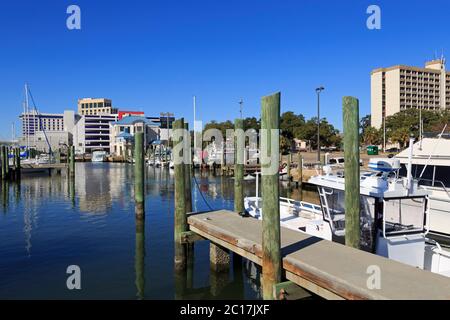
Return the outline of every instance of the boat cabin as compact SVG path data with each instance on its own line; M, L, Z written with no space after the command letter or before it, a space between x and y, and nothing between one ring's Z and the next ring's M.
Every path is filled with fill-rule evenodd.
M423 253L425 242L425 236L427 232L427 216L429 191L419 188L416 182L411 179L398 177L399 162L392 159L376 159L371 161L370 166L373 171L362 173L360 183L360 205L361 249L416 266L423 268L424 262ZM331 168L326 167L324 175L311 177L309 183L317 186L320 198L324 221L328 223L332 236L330 240L341 243L345 243L345 177L343 173L332 174Z

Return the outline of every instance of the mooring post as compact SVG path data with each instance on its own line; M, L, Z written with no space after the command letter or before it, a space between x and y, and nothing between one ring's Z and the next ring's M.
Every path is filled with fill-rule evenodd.
M186 210L185 208L186 213L192 212L192 157L190 140L189 125L190 124L186 123L184 125L184 161L185 159L184 168L185 190L185 204Z
M292 156L290 152L290 150L287 158L287 173L289 184L291 181L291 166Z
M19 180L21 177L21 161L20 152L20 148L16 148L15 153L16 161L15 159L16 171L16 180Z
M298 183L301 188L303 181L303 158L300 152L298 154Z
M144 164L145 160L144 149L144 132L136 132L134 138L134 158L135 162L134 173L135 174L134 181L134 187L136 208L140 208L135 212L137 219L143 219L144 217L143 211L145 198L144 191L144 174L145 168Z
M69 165L70 177L73 178L75 177L75 146L71 146L69 150L70 150L70 163Z
M184 117L173 122L174 167L175 191L175 217L174 228L175 254L174 261L176 270L185 270L187 254L186 245L182 243L182 234L187 231L188 227L187 226L185 190L185 179L184 146ZM184 148L180 148L180 143L183 147Z
M224 139L222 143L221 163L221 175L225 175L226 174L225 170L226 162L225 154L226 148L226 139Z
M351 97L343 97L343 122L344 136L345 192L345 220L346 224L345 233L345 241L346 245L355 248L360 248L360 171L359 160L360 156L359 149L359 103L358 99Z
M274 299L273 292L273 286L281 281L281 250L279 193L279 177L278 164L280 163L279 142L280 137L279 132L280 104L280 93L262 98L261 125L261 157L262 185L262 197L264 200L262 205L263 217L262 254L262 277L263 299L270 300Z
M56 152L55 159L56 163L59 164L61 163L61 153L59 148Z
M137 298L140 300L144 299L145 293L144 288L145 290L145 221L136 217L135 222L136 227L135 244L135 283L137 291ZM141 209L139 207L135 207L136 211L138 211Z
M5 146L1 146L1 164L2 176L2 180L6 180L6 160L5 162L6 154L6 150Z
M244 208L244 195L243 190L244 168L244 161L245 143L244 126L243 119L235 119L235 155L234 186L234 211L238 213L243 213L245 209Z
M5 153L5 161L6 175L6 179L9 179L10 177L9 169L10 171L9 162L9 156L10 150L9 146L6 146L5 149L6 150Z

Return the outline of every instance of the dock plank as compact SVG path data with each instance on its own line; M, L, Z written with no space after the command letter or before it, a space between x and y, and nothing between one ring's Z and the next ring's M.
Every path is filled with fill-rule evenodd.
M283 261L283 267L286 273L286 278L328 299L380 299L413 300L450 299L450 278L428 272L382 257L287 229L281 227L281 241ZM252 218L244 218L233 212L222 210L188 216L188 222L190 229L205 238L223 246L260 265L262 254L262 222ZM381 271L381 289L369 289L366 284L370 275L367 271L369 266L378 266Z

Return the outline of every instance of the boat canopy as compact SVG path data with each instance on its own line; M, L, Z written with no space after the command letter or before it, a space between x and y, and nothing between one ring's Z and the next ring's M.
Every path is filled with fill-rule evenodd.
M442 138L441 139L435 138L425 138L421 141L417 142L413 145L413 151L412 164L415 165L444 166L450 166L450 139ZM407 164L408 162L409 150L407 149L398 154L395 158L399 159L402 164Z

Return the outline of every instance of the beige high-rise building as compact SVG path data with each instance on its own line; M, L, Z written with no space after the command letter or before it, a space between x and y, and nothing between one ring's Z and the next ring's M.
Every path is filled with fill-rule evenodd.
M96 115L113 114L117 114L117 109L112 108L112 102L110 99L100 98L84 98L78 100L78 113L81 115Z
M427 62L424 68L399 65L388 68L382 68L372 71L371 76L371 125L380 129L383 125L383 119L400 111L412 108L420 108L428 110L437 110L450 108L450 73L445 71L445 59L440 59Z

